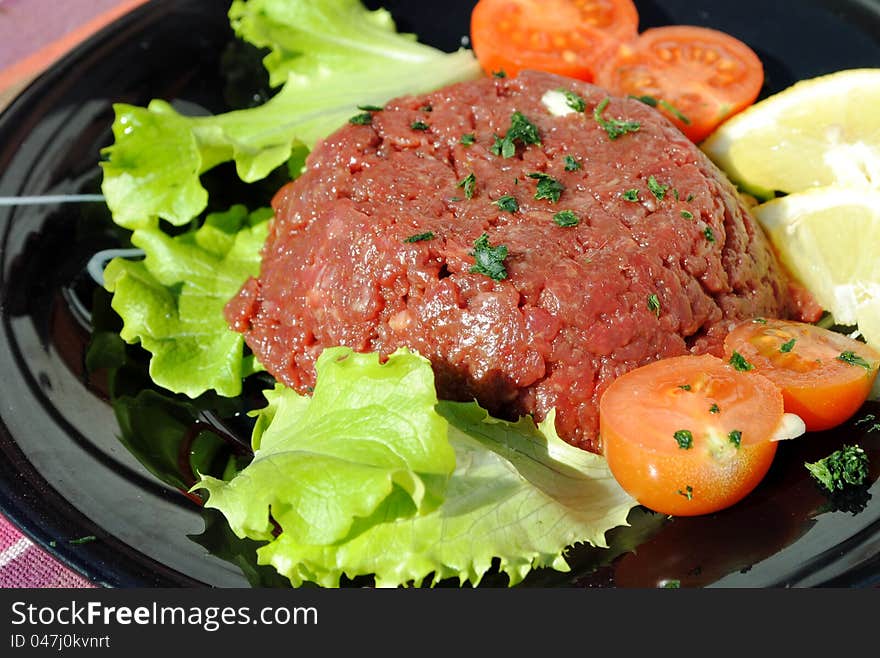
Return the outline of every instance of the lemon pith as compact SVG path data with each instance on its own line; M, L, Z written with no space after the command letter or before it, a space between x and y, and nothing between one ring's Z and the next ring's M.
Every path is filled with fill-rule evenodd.
M846 70L802 81L746 109L723 124L701 144L702 149L734 182L747 189L788 193L835 184L857 187L880 188L880 112L875 111L880 104L880 69L865 68Z
M760 205L753 209L753 213L775 247L781 260L796 278L812 292L817 302L832 314L839 324L856 325L869 344L880 344L880 257L877 252L880 242L880 190L857 189L840 186L826 186L792 194Z

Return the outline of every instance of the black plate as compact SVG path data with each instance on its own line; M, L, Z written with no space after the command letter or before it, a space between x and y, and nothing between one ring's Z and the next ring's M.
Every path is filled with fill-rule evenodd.
M85 359L90 340L115 321L85 270L95 252L123 244L125 235L113 228L101 203L0 207L2 310L0 367L0 509L40 545L91 580L111 586L240 586L275 583L247 561L248 546L232 542L219 519L207 516L175 486L174 465L190 468L193 459L215 460L235 456L236 441L226 443L216 428L244 436L245 428L232 425L246 399L223 406L209 399L190 405L155 392L131 400L148 387L135 352L117 353L109 380L106 364ZM667 578L683 584L753 587L877 584L880 580L880 501L874 499L880 459L880 433L850 424L841 431L782 447L768 477L744 503L717 515L655 524L645 515L633 517L636 539L622 531L612 534L620 547L641 543L638 553L606 554L575 550L573 575L536 576L535 584L653 586ZM155 96L172 100L185 110L219 112L242 100L241 85L228 87L223 71L236 58L225 14L227 3L155 0L103 31L37 80L0 117L0 196L99 193L99 149L111 142L112 102L146 103ZM847 68L880 66L880 1L644 0L638 2L642 28L668 23L709 25L734 34L754 47L766 65L766 95L797 80ZM824 455L843 440L861 440L873 459L872 488L855 501L828 501L808 479L799 463ZM397 18L400 27L447 51L458 47L467 33L470 2L417 3L384 2ZM161 454L161 433L176 430L175 454ZM261 98L261 86L255 83L245 97ZM72 544L69 540L92 535L96 541ZM862 412L880 412L874 403Z

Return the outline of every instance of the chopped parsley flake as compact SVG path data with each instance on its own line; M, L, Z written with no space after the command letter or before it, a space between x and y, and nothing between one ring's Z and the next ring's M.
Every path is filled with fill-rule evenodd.
M742 432L735 429L728 433L728 439L736 448L740 448L741 444Z
M624 200L632 202L636 202L640 201L639 194L639 190L634 188L633 189L629 189L623 192L622 196Z
M604 111L610 102L610 98L606 97L595 107L593 114L594 120L604 129L611 140L615 140L624 135L631 132L637 132L640 128L640 123L635 121L628 121L617 119L607 119L602 116Z
M693 500L693 487L690 485L686 485L685 490L678 490L679 494L685 497L689 500Z
M367 125L371 124L372 120L372 114L369 112L364 112L353 116L348 120L350 124L357 125Z
M92 542L96 540L96 536L92 535L87 535L89 536L85 536L78 538L69 540L68 543L73 545L77 545Z
M743 357L738 351L734 351L729 360L729 364L734 367L737 371L744 372L752 370L755 367Z
M690 125L690 119L685 115L677 108L670 103L661 99L657 102L661 107L674 116L686 125Z
M578 112L584 112L586 108L586 101L580 96L568 90L562 89L557 90L564 95L568 107Z
M836 450L826 457L811 463L807 462L804 465L814 478L830 492L843 490L851 486L858 487L866 483L869 477L869 458L864 449L857 445L845 445L840 449Z
M489 244L488 235L484 233L474 241L474 250L469 253L475 258L475 264L468 270L472 273L483 274L497 281L507 278L507 272L504 265L504 261L508 255L508 248L502 244L494 247Z
M473 196L475 189L476 179L474 173L470 173L470 174L461 180L457 185L458 188L463 188L466 198L471 199Z
M867 430L869 432L880 431L880 422L873 422L876 420L876 416L873 414L867 414L866 416L856 421L853 425L858 426L863 424L870 425Z
M558 202L560 196L564 188L560 182L544 173L537 172L528 174L528 177L538 181L534 198L538 200L543 199L547 199L554 203Z
M435 234L430 231L422 233L416 234L405 238L404 242L409 243L413 243L430 240L434 238Z
M418 109L424 112L428 112L429 113L433 111L433 109L432 105L428 104L427 104Z
M787 353L791 352L796 342L796 338L791 338L791 339L782 344L779 349L780 352Z
M652 174L647 181L648 188L658 201L662 201L663 200L668 189L669 189L669 185L661 185Z
M630 98L638 100L652 107L656 108L658 106L666 110L685 124L690 126L690 121L683 113L670 103L664 100L655 98L649 95L638 96L630 95Z
M429 129L428 124L419 120L415 120L417 121L412 122L410 127L415 130L425 131Z
M570 155L566 155L564 158L564 165L565 171L575 171L580 169L581 165L574 157Z
M468 146L474 144L476 140L474 133L469 133L461 136L460 140L459 140L462 145Z
M368 112L375 112L384 110L384 108L380 106L374 105L357 105L357 109Z
M686 210L682 210L680 214L682 218L689 220L693 219L694 217L693 213L690 213L692 212Z
M686 391L690 391L692 388L690 384L686 384L682 385L678 385L680 386L678 388Z
M767 324L767 320L763 318L759 317L753 319L752 322L765 325Z
M687 202L689 203L693 201L695 197L695 195L691 193L687 196L686 201Z
M507 77L506 71L502 70L497 70L492 73L492 76L496 78L500 78L502 79Z
M676 201L677 201L680 199L679 195L679 191L675 187L673 190L673 196Z
M505 212L515 212L519 210L519 206L516 198L510 195L505 195L500 197L492 203L495 205L501 210Z
M502 138L495 135L493 144L490 150L494 155L506 158L511 157L515 154L516 147L513 141Z
M707 241L711 243L715 242L714 232L713 232L711 227L707 226L704 230L704 235Z
M662 584L662 588L681 588L681 581L676 579L670 580L664 580Z
M506 158L512 157L516 151L516 143L518 142L523 145L536 144L541 144L540 136L537 127L519 111L514 111L511 116L510 127L503 138L495 137L495 142L491 148L491 152L496 155Z
M512 135L512 139L520 142L524 144L540 144L541 142L537 126L528 119L519 111L515 111L511 117L511 124L509 129L507 135Z
M579 224L579 218L572 210L563 210L554 215L553 219L556 224L561 227L572 227Z
M839 360L849 364L862 367L868 370L871 370L871 364L863 358L852 351L844 351L836 358Z
M673 436L681 449L690 449L693 445L693 433L689 430L683 429L675 432Z
M647 303L647 308L652 312L658 317L660 316L661 305L657 294L653 293L648 296Z
M716 402L714 403L710 406L709 411L710 413L715 414L720 413L720 409Z
M648 95L629 95L629 99L630 98L637 100L651 107L657 107L658 102L657 99L652 96Z

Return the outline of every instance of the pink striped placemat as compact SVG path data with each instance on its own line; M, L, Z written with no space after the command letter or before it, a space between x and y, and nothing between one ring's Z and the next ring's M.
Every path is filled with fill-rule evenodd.
M114 20L147 0L0 0L0 111L6 106L32 79L71 49ZM0 514L0 588L74 588L93 587L91 583L59 562L25 536L5 517Z
M0 516L0 588L79 588L94 587L91 583L56 560L20 532L7 518Z

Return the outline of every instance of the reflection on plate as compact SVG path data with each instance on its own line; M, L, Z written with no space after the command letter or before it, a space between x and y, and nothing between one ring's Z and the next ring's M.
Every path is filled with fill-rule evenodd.
M245 394L233 400L206 395L192 401L156 388L146 375L144 353L117 338L118 320L93 275L106 251L129 247L126 233L114 226L101 202L0 207L2 310L0 353L0 508L36 541L87 577L110 586L274 586L286 583L270 569L255 565L252 543L234 538L221 516L204 513L194 499L184 494L197 471L217 473L247 456L249 422L245 412L258 403L267 379L250 378ZM880 582L880 508L875 485L845 500L826 498L801 467L846 442L860 441L871 457L873 483L880 468L880 433L854 421L871 412L880 418L880 403L869 403L852 422L835 431L783 445L767 479L743 503L716 515L670 520L637 508L630 517L631 526L613 530L609 551L575 546L570 552L571 573L534 572L523 585L546 586L707 586L868 585ZM258 57L232 39L222 2L152 2L93 38L36 82L0 118L0 196L100 193L99 149L111 142L112 102L146 103L153 97L167 98L186 112L218 112L266 98ZM796 81L838 69L880 65L880 2L801 2L795 15L784 3L646 0L638 2L643 28L666 23L703 24L723 29L752 44L766 65L766 95ZM427 3L385 2L403 30L415 32L425 41L451 51L466 36L471 2ZM278 186L272 179L250 186L230 186L222 168L205 179L231 202L257 198L264 204ZM71 544L70 539L95 535L93 542Z

